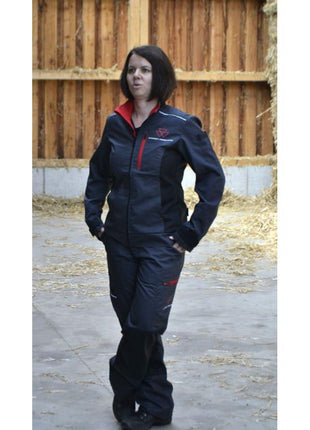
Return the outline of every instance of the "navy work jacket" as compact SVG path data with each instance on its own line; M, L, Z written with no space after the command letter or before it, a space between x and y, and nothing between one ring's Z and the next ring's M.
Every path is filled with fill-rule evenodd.
M116 109L107 119L101 141L90 161L90 168L85 195L85 219L92 235L97 235L101 228L105 227L104 235L109 235L127 246L152 246L161 235L173 236L176 242L190 252L207 232L216 216L218 208L223 192L225 180L223 171L207 135L201 128L201 122L197 117L189 115L166 104L162 104L153 109L148 118L136 132L131 120L134 102L128 101ZM196 175L195 190L200 198L189 220L181 183L184 171L188 163ZM105 224L101 221L102 209L107 197L109 209Z

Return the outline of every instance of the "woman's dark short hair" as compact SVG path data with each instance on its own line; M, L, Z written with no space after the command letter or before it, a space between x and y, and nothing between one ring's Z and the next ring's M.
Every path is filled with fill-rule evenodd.
M176 86L175 72L169 59L162 49L153 45L143 45L132 49L128 54L122 71L120 83L122 92L128 99L133 100L133 96L130 91L127 82L127 78L128 64L131 56L134 54L141 56L151 63L152 67L152 87L149 100L156 98L161 102L165 102L169 98Z

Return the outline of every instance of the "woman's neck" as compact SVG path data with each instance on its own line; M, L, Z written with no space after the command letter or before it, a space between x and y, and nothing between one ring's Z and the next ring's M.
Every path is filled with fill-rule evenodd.
M144 100L134 100L134 107L132 115L132 120L135 126L136 127L140 127L142 124L148 117L151 111L155 108L158 103L158 99L154 99L150 101Z

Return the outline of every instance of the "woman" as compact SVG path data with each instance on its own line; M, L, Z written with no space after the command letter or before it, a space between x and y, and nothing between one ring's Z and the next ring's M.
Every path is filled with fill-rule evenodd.
M121 76L121 88L128 101L119 107L108 117L100 144L91 159L89 176L85 196L85 218L91 233L105 244L109 271L111 301L123 331L116 355L110 361L110 381L114 392L113 409L114 414L124 430L146 430L155 425L165 425L171 422L174 403L172 397L172 385L167 379L167 373L163 358L163 347L161 336L166 329L177 283L183 266L185 250L191 251L205 234L216 216L224 185L224 174L206 133L201 130L200 119L164 104L176 87L174 70L168 58L162 50L155 46L148 45L135 48L129 52ZM188 163L196 174L196 191L200 199L188 221L188 212L184 201L181 183L184 170ZM102 209L107 195L109 211L104 225L101 219ZM135 413L136 403L140 408Z

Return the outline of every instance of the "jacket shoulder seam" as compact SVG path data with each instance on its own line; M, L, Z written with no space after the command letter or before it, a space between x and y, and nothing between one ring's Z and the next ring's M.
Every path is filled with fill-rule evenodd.
M158 112L163 115L166 116L170 116L181 120L185 122L187 121L187 119L179 115L171 113L167 113L160 110Z

